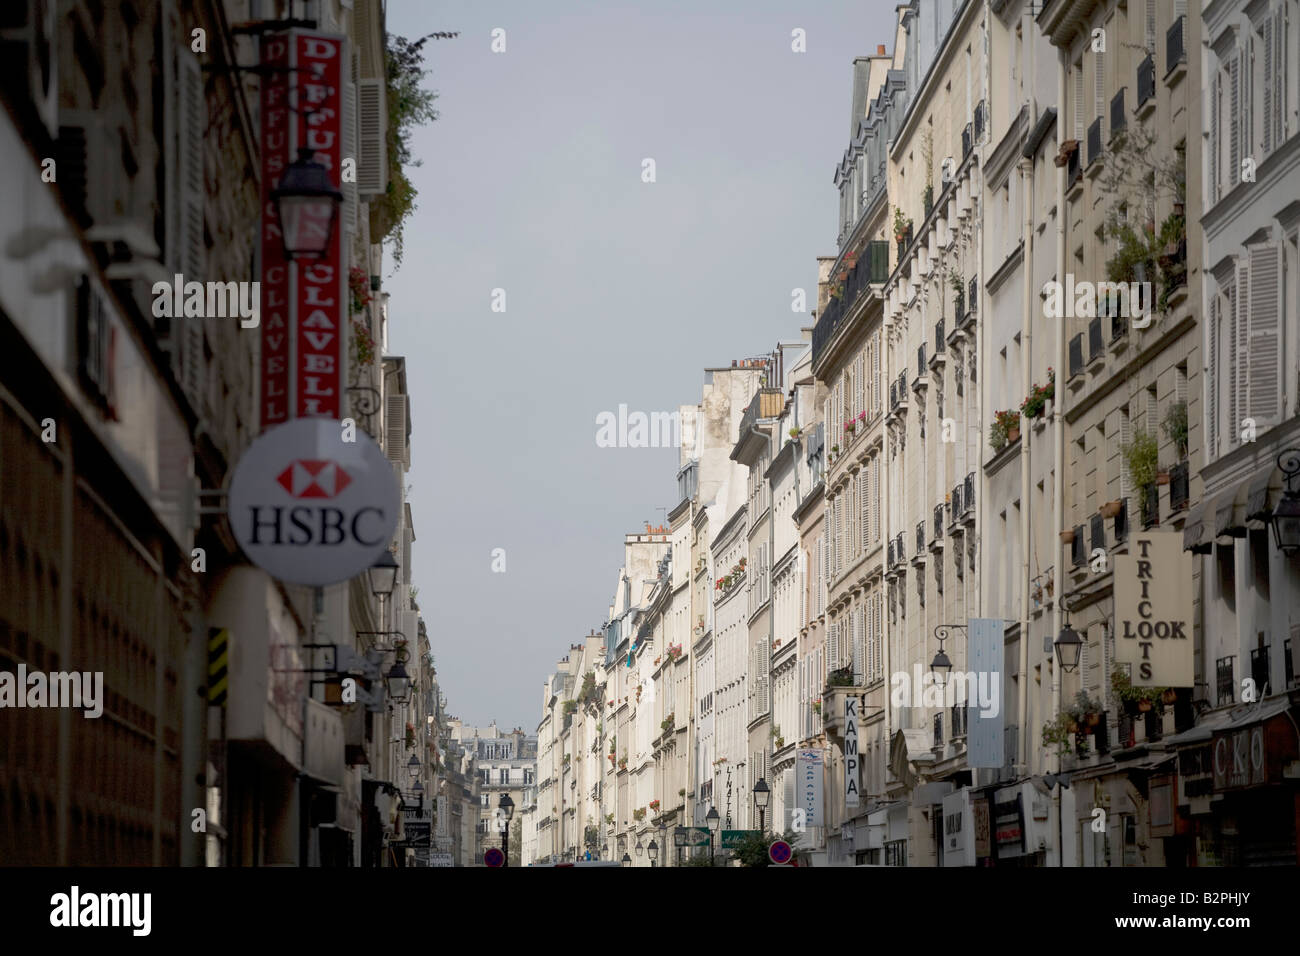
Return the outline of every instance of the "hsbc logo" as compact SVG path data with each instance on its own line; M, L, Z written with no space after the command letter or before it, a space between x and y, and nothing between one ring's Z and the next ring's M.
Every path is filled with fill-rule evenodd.
M329 419L298 419L269 429L246 450L234 472L228 496L228 517L236 538L247 557L279 580L322 587L352 578L372 565L389 544L396 529L401 505L397 476L384 453L370 436L358 431L355 442L342 443L339 422Z
M345 470L335 462L326 460L296 460L275 479L293 498L333 498L344 490L353 481Z

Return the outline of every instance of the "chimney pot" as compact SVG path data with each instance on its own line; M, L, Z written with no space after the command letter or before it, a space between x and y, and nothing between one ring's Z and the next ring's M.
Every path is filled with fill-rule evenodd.
M879 44L877 48L877 54L881 56L886 55L886 46L883 44Z

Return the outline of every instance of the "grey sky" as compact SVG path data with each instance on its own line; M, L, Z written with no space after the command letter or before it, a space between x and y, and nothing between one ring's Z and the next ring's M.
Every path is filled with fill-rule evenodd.
M842 0L693 2L446 2L389 0L388 29L407 36L458 29L460 38L425 45L442 117L415 137L419 207L406 229L405 265L388 280L391 352L407 356L412 402L412 494L415 576L450 711L473 723L537 726L543 679L569 645L604 620L622 555L622 538L675 503L677 450L597 448L595 416L606 410L666 411L699 399L703 368L762 353L809 321L789 310L791 289L815 287L815 255L834 252L837 200L830 175L848 139L851 59L893 42L893 4ZM506 289L507 312L490 311L491 289ZM791 30L807 31L807 53L791 52ZM491 30L506 30L506 53L490 52ZM506 551L507 573L491 572L492 549ZM645 157L657 162L657 183L640 181Z

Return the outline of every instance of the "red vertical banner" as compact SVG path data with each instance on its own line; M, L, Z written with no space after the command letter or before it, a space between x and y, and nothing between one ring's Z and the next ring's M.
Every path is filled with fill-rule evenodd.
M294 332L294 417L339 417L342 408L344 351L341 346L345 318L346 270L343 259L343 226L341 212L334 220L328 255L323 259L305 261L297 267L292 296L296 321ZM344 37L294 31L295 101L297 142L311 149L313 160L324 166L337 189L340 183L342 136L342 67L345 41ZM329 223L304 223L304 228L329 228Z
M261 182L260 261L261 303L260 420L262 429L287 421L290 415L289 375L291 334L289 270L284 257L281 229L271 195L290 160L292 123L289 99L290 75L288 71L290 39L286 34L272 34L264 39L261 57L262 64L272 68L263 73L261 87Z

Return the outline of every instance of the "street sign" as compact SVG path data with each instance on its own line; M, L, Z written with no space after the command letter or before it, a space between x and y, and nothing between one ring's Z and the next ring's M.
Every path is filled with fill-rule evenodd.
M505 863L505 857L501 849L496 847L491 847L484 854L484 862L487 867L503 867Z
M760 835L759 831L747 830L723 830L721 833L721 841L719 845L721 849L736 849L745 839Z
M409 845L427 847L431 846L431 822L404 821L403 828L405 840Z
M675 832L683 832L685 836L684 846L692 847L699 846L706 846L710 844L710 833L708 829L704 827L688 827L680 826L675 828Z
M342 425L336 420L301 418L271 428L251 444L237 463L228 494L228 517L235 537L247 558L277 579L297 584L321 587L348 580L369 569L390 544L397 525L400 501L394 468L373 438L359 429L344 442Z
M791 846L786 842L782 840L776 840L770 845L768 853L770 859L774 864L783 865L788 863L793 855Z
M433 852L430 856L430 861L429 865L434 868L454 868L454 863L452 853L440 852Z

